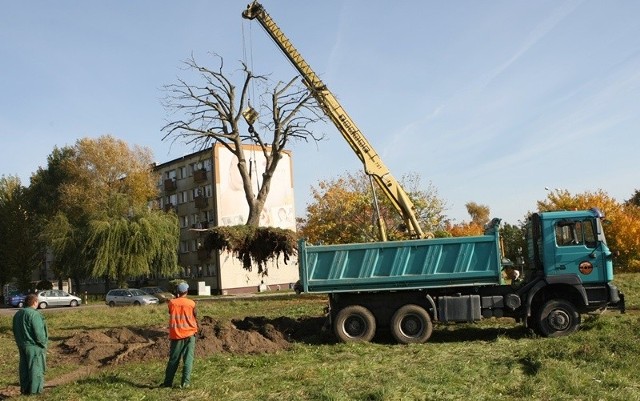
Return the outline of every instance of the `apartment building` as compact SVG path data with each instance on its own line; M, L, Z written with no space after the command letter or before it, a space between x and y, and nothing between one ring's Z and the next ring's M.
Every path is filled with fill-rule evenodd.
M205 285L215 294L230 294L256 291L259 287L274 290L288 288L298 279L297 260L290 260L286 266L282 260L269 264L269 275L264 277L257 274L257 268L250 272L242 268L240 261L226 252L210 253L200 247L207 228L215 226L244 224L249 216L241 178L237 168L237 158L221 144L211 148L187 155L155 166L155 170L159 175L158 185L160 194L157 205L166 211L172 210L177 214L180 227L180 239L178 253L178 262L181 269L178 275L190 282L192 288ZM270 193L261 215L260 226L272 226L295 230L295 220L291 153L285 153L272 180ZM261 183L265 159L258 147L247 144L244 149L251 173L252 182L255 190ZM160 282L167 277L151 277Z

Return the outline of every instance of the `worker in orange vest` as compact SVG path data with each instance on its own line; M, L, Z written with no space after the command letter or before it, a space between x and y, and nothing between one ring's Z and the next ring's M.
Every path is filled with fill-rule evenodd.
M195 302L187 297L189 287L186 282L182 282L177 285L177 297L168 301L170 352L165 374L165 378L162 387L172 387L174 377L177 371L181 358L183 361L183 366L181 384L181 388L187 388L190 384L190 378L193 365L194 357L196 335L198 331L198 327Z

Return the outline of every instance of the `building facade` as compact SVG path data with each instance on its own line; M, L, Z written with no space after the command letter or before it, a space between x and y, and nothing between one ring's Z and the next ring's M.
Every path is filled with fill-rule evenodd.
M270 275L263 277L257 274L257 269L250 271L243 269L241 262L226 252L208 252L201 247L207 228L216 226L245 224L249 209L245 199L243 185L237 167L237 158L221 144L208 149L193 153L155 166L155 170L159 176L158 186L160 195L156 205L166 211L173 210L178 217L180 228L180 239L178 251L179 276L190 282L192 288L208 288L213 294L230 294L256 291L261 288L279 289L289 287L298 280L297 260L291 260L285 265L283 261L275 261L268 267ZM261 215L260 225L284 228L295 230L295 221L291 154L287 152L279 163L271 184L270 192ZM243 150L248 161L254 189L260 186L266 160L257 146L246 145ZM153 281L160 282L167 277L151 277Z

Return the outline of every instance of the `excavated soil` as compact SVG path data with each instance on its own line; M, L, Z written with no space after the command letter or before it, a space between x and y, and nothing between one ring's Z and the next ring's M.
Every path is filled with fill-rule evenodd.
M205 316L200 322L200 330L197 336L195 356L204 356L223 352L243 354L269 353L288 349L293 342L317 343L320 339L324 318L318 317L295 319L284 317L269 319L262 317L247 317L242 320L221 321ZM128 362L136 362L167 358L169 351L168 333L166 327L146 328L134 328L124 327L102 331L94 330L81 332L61 342L57 351L66 358L72 358L77 364L86 365L104 366Z
M45 387L52 387L74 381L98 371L104 367L127 363L167 359L169 351L168 331L166 327L137 328L131 327L122 327L103 330L84 330L51 346L48 351L47 362L49 366L67 365L78 366L78 369L63 376L46 381ZM207 316L200 320L200 330L197 336L195 357L202 357L218 353L250 354L271 353L288 349L295 342L315 344L328 341L322 327L327 319L323 317L307 317L296 319L285 317L270 319L263 317L246 317L242 320L220 321ZM19 388L10 387L0 390L0 400L19 394Z

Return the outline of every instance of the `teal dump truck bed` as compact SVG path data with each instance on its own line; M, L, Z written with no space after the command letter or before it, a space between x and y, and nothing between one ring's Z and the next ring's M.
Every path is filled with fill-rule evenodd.
M324 293L366 291L376 291L481 285L497 285L502 283L498 232L494 232L487 235L467 237L364 243L357 244L312 246L303 241L299 243L299 265L301 285L305 293Z

